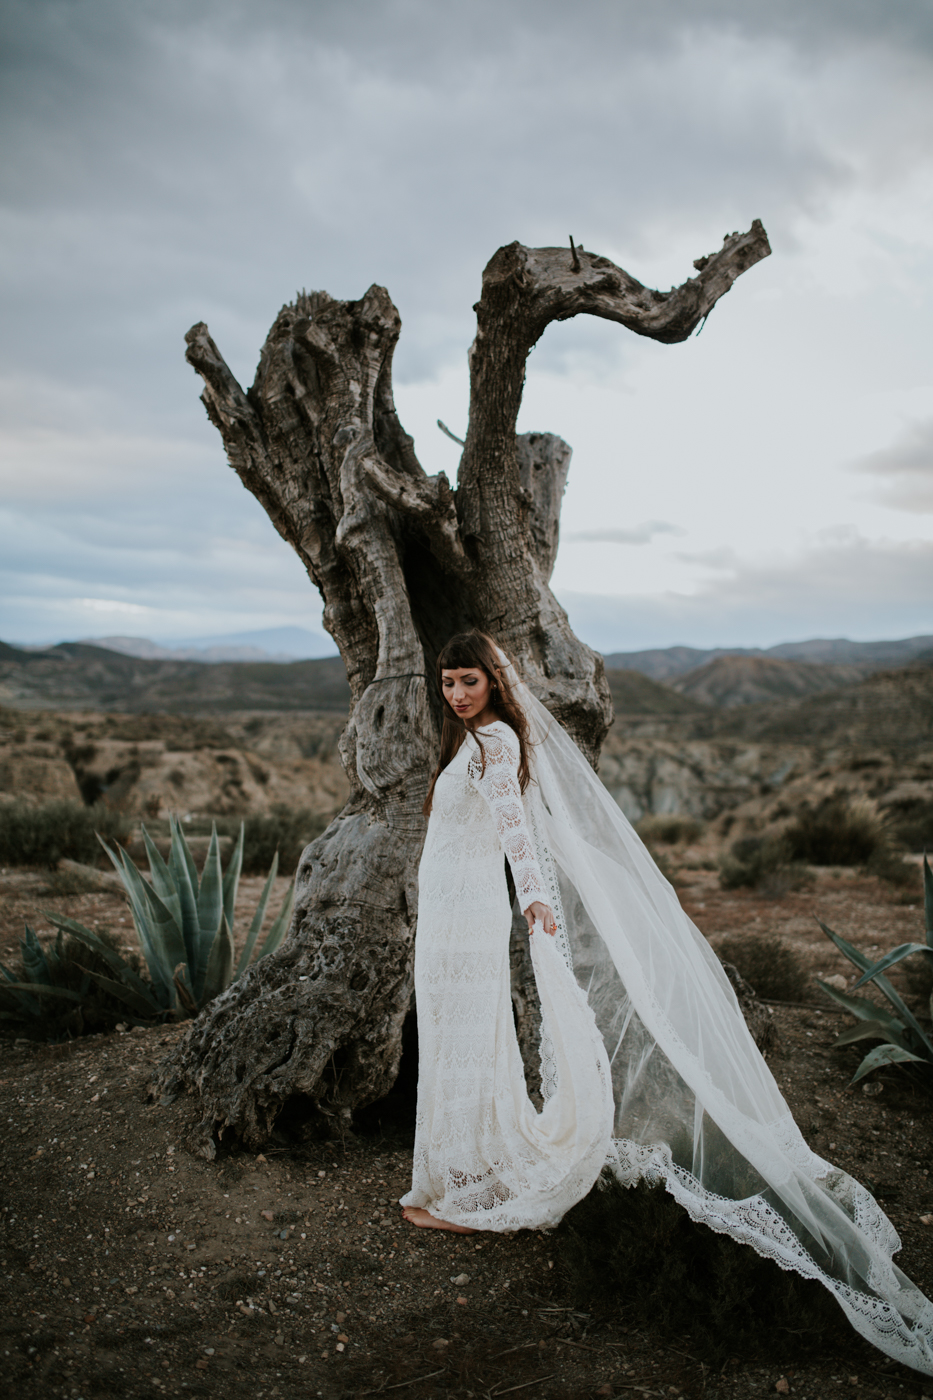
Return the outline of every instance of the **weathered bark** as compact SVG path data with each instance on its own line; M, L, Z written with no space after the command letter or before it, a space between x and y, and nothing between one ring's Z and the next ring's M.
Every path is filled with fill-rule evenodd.
M251 1146L263 1142L285 1101L303 1096L338 1119L387 1093L398 1070L403 1020L411 1001L417 865L423 839L422 803L436 754L440 702L431 679L438 650L452 632L473 624L492 631L515 657L532 687L595 763L612 711L601 659L575 637L548 585L556 554L560 503L570 459L570 447L551 434L515 434L528 352L550 321L585 313L616 320L638 333L669 343L686 339L740 274L771 251L758 221L747 234L727 237L721 252L696 262L700 274L669 293L651 292L609 261L581 250L502 248L485 269L471 361L470 419L455 492L444 475L426 477L394 409L390 371L401 320L385 289L374 286L357 302L337 302L324 293L303 294L280 312L264 346L254 386L244 394L202 323L189 330L187 358L204 380L203 403L223 438L230 464L301 558L325 602L324 621L346 663L353 701L340 753L354 791L345 809L301 857L292 932L278 952L257 964L202 1013L160 1069L162 1090L199 1093L204 1110L199 1149L211 1156L215 1132L230 1126Z

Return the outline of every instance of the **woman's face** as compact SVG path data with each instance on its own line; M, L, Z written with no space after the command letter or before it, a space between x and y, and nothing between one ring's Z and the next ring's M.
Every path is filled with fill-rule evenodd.
M459 717L465 720L475 720L485 716L486 711L491 711L492 683L483 668L443 669L441 682L444 698Z

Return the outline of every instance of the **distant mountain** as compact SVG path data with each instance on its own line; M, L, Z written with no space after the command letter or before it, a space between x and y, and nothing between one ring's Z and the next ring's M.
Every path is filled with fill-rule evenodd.
M767 657L818 664L856 664L868 670L907 665L933 647L933 636L925 635L901 640L870 642L853 642L846 639L818 639L782 644L769 648L718 648L706 650L683 646L623 653L606 654L604 658L607 669L635 670L656 680L668 680L696 669L723 656Z
M827 744L834 749L857 748L922 755L929 752L933 735L933 657L925 664L915 664L903 669L876 671L856 684L794 700L734 707L726 711L709 709L687 722L692 738L728 738L735 741L812 743ZM917 795L929 801L929 782L927 778Z
M705 709L704 703L685 693L679 693L669 685L660 683L633 670L607 670L606 675L612 697L615 714L619 716L656 716L661 717L691 715L703 713Z
M726 654L694 670L669 680L669 685L678 693L706 705L728 708L743 705L793 699L834 690L863 681L869 668L864 665L822 664L760 656Z
M99 647L70 642L41 651L29 651L0 643L0 704L25 709L91 710L189 714L254 710L347 710L350 693L343 662L340 657L284 663L254 662L204 664L196 661L139 658Z
M112 636L80 639L78 644L93 646L144 659L157 660L190 660L208 664L226 662L259 661L282 663L304 659L319 659L335 655L337 650L331 638L324 634L297 627L282 627L255 631L156 643L150 639L122 636Z

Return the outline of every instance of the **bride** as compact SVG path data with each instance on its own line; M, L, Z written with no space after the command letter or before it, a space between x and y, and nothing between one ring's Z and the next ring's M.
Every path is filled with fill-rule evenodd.
M424 806L430 816L420 868L415 973L419 1042L419 1083L412 1188L401 1200L406 1220L417 1226L463 1232L551 1227L590 1190L606 1166L624 1186L660 1182L693 1218L831 1290L855 1329L890 1357L933 1375L933 1306L892 1261L901 1245L893 1226L863 1186L809 1150L750 1035L722 967L623 815L570 738L520 679L492 638L475 631L452 637L438 657L437 676L444 703L441 757ZM527 925L541 1012L541 1112L529 1099L512 1013L509 960L512 909L503 866L504 851Z

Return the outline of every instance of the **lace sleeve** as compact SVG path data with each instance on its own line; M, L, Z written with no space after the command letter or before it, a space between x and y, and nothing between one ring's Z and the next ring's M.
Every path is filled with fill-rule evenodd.
M525 813L518 776L518 759L517 744L513 745L500 733L484 733L482 741L485 754L485 769L479 747L475 746L468 764L468 777L487 803L502 846L511 868L520 906L523 912L535 901L547 902L543 880Z

